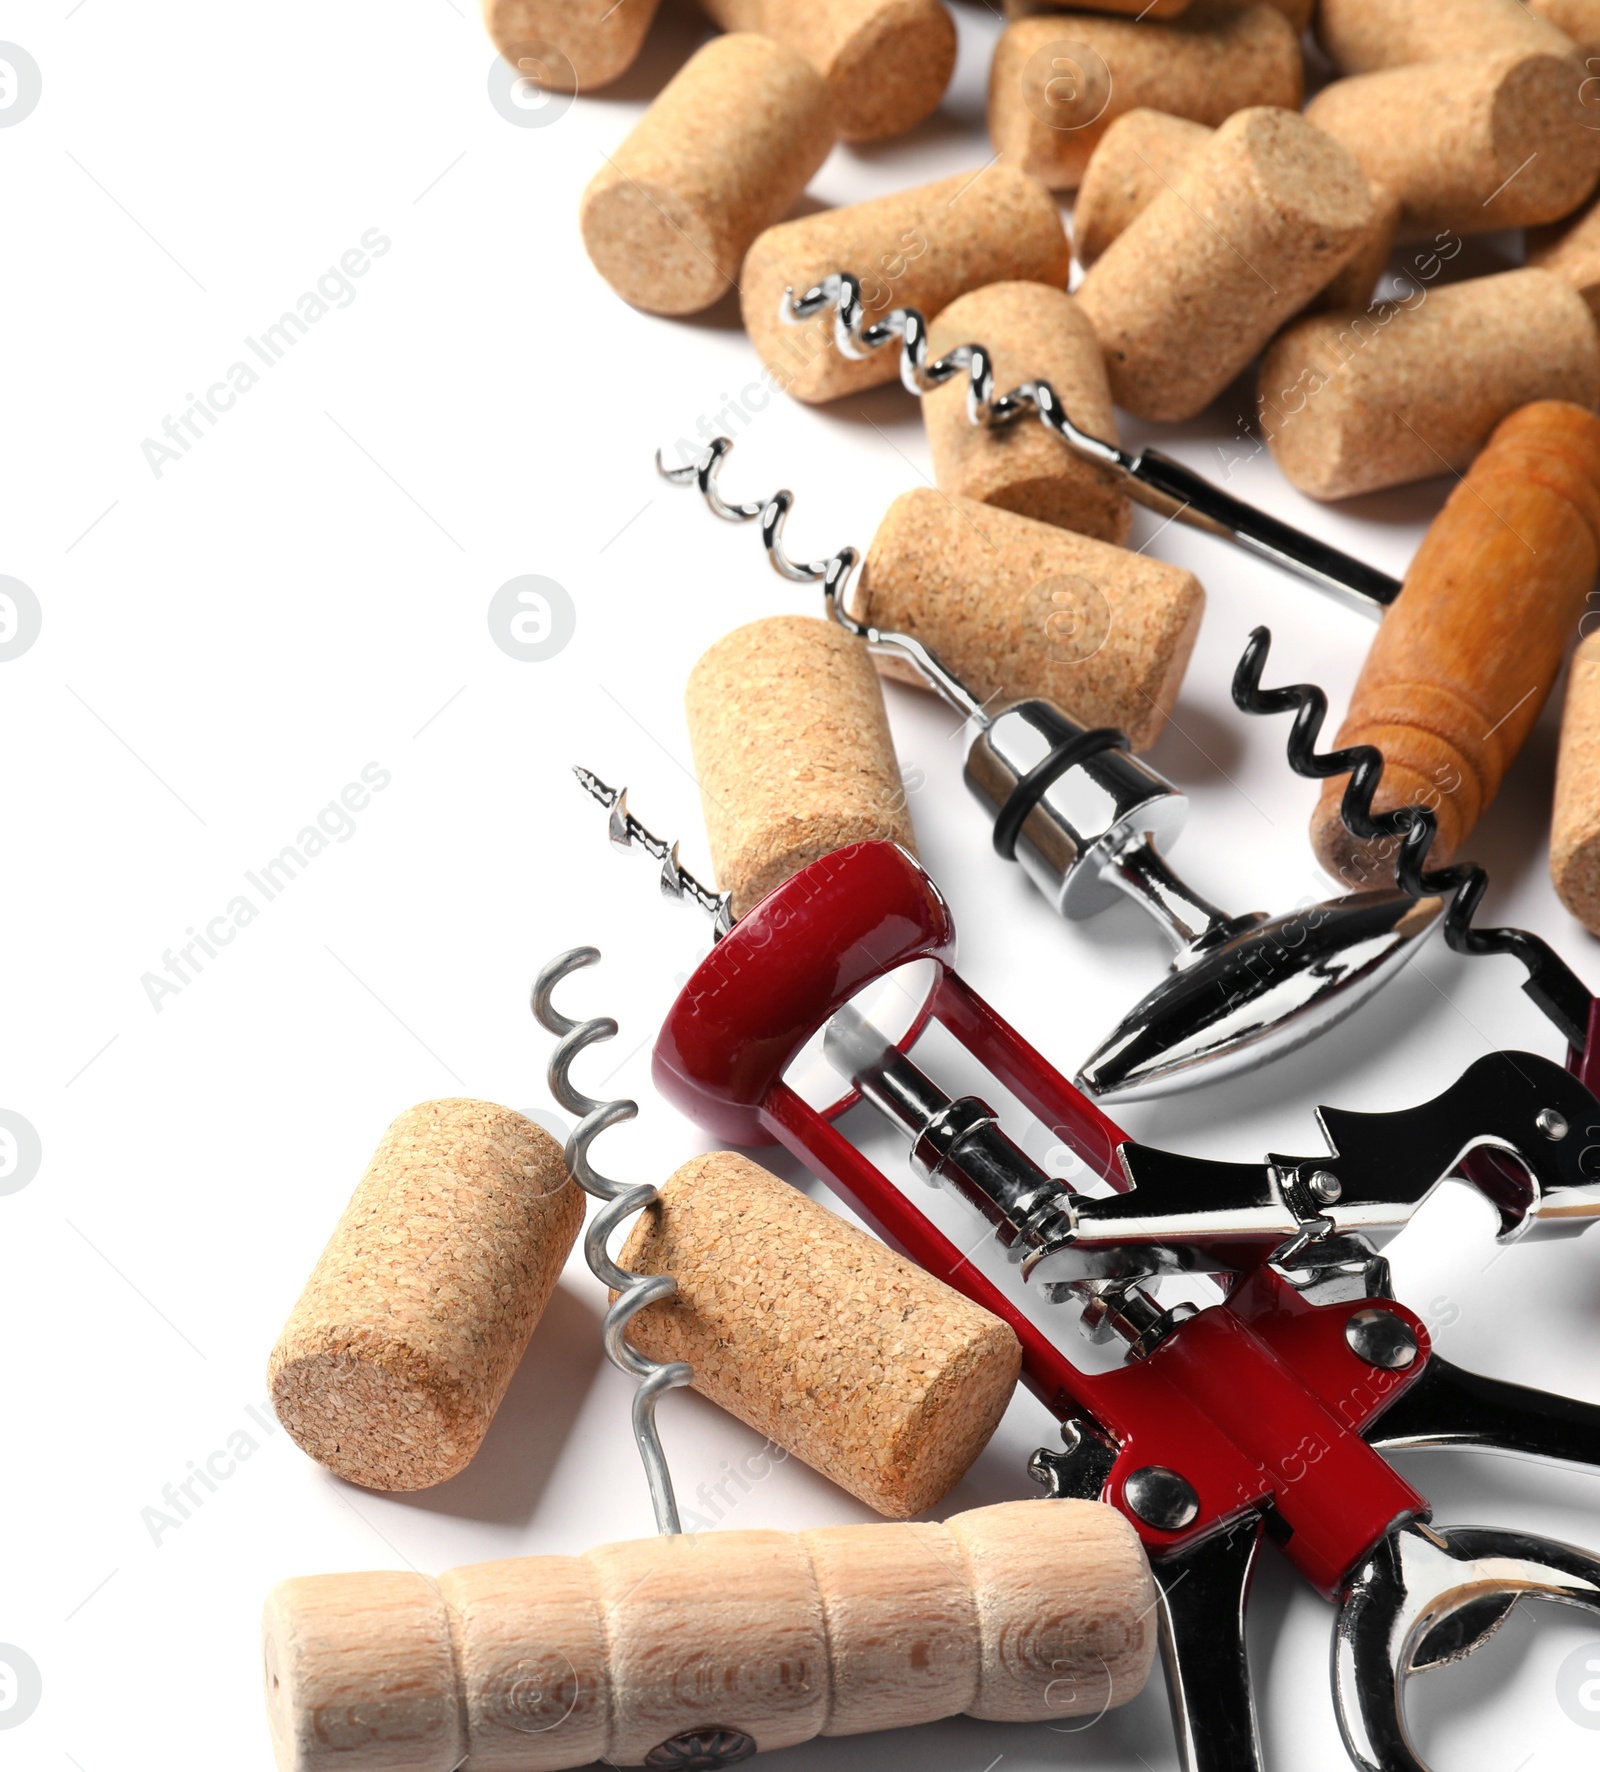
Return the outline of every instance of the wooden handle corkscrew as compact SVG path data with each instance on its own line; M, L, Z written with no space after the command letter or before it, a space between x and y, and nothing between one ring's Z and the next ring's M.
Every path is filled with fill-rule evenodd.
M1091 1715L1136 1696L1148 1675L1156 1642L1154 1585L1140 1541L1122 1515L1098 1502L1037 1499L980 1508L939 1523L858 1525L805 1531L729 1530L604 1545L581 1557L545 1556L461 1567L437 1581L401 1572L312 1576L282 1583L268 1599L265 1617L265 1687L277 1763L284 1772L450 1772L464 1761L476 1772L556 1772L604 1759L619 1766L713 1764L807 1740L921 1723L963 1712L989 1720L1028 1721Z
M1485 810L1535 722L1574 638L1600 563L1600 417L1568 401L1529 403L1501 422L1428 531L1368 655L1336 742L1376 744L1386 758L1376 811L1419 803L1435 810L1439 829L1429 857L1433 866L1449 862ZM1312 822L1312 842L1324 866L1353 886L1382 885L1392 880L1393 846L1359 842L1340 821L1340 805L1347 777L1327 781Z

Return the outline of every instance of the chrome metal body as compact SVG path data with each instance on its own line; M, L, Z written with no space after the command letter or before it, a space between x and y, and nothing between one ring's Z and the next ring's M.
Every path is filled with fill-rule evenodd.
M992 357L982 343L962 344L930 362L927 321L916 308L894 308L877 319L869 318L858 279L849 272L836 272L802 294L786 290L780 306L780 319L796 325L832 308L834 342L842 355L858 360L899 344L901 385L918 397L966 372L968 422L988 429L1006 426L1032 415L1078 455L1114 474L1130 497L1148 508L1240 546L1248 552L1377 614L1398 596L1400 581L1237 499L1189 469L1150 448L1134 454L1080 429L1072 420L1058 394L1046 380L1028 380L1006 394L996 394Z
M1340 1603L1335 1627L1333 1666L1336 1711L1348 1751L1362 1772L1427 1772L1407 1729L1403 1698L1407 1677L1467 1655L1497 1629L1520 1597L1559 1601L1600 1612L1600 1560L1572 1546L1520 1532L1474 1527L1435 1528L1415 1519L1395 1528L1351 1578Z
M1446 910L1447 899L1389 889L1337 897L1272 918L1263 912L1232 916L1194 891L1175 873L1161 851L1181 830L1188 802L1163 776L1126 752L1125 736L1111 729L1086 729L1051 702L1036 698L989 710L919 639L862 623L847 612L847 590L860 556L852 546L812 562L796 562L784 549L781 536L794 496L785 488L763 503L729 501L717 480L733 443L718 437L696 463L658 470L675 484L695 484L714 514L732 522L758 521L773 568L790 581L822 583L828 615L872 650L904 660L975 729L963 771L969 787L994 819L995 847L1004 858L1017 860L1060 915L1074 919L1090 916L1125 897L1136 901L1155 919L1177 951L1168 977L1143 998L1089 1056L1074 1081L1101 1099L1137 1099L1165 1093L1268 1061L1307 1042L1351 1012L1398 971Z
M619 1267L606 1248L613 1231L659 1196L648 1183L630 1187L597 1173L588 1159L591 1144L604 1130L637 1116L637 1103L630 1099L595 1100L577 1089L570 1077L572 1063L588 1046L616 1037L617 1022L605 1017L577 1023L556 1009L550 995L567 976L600 960L599 951L586 946L565 951L543 967L532 989L532 1010L540 1025L559 1038L547 1070L549 1090L562 1107L582 1117L564 1146L564 1158L573 1178L603 1206L588 1223L583 1243L587 1264L602 1284L618 1295L603 1319L603 1344L612 1362L638 1381L632 1404L632 1429L646 1474L659 1532L672 1535L682 1531L671 1478L655 1420L655 1406L662 1391L690 1384L694 1369L684 1362L654 1362L627 1340L627 1324L647 1305L676 1295L677 1283L670 1275L639 1276Z

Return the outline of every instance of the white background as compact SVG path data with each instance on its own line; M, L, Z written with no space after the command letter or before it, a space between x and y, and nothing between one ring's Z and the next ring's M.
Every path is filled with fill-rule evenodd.
M38 110L0 135L6 321L0 570L31 585L44 612L39 643L0 670L6 905L0 1104L38 1129L44 1159L31 1185L0 1199L0 1286L6 1339L0 1637L38 1663L44 1700L0 1750L26 1772L269 1767L254 1640L262 1595L285 1575L565 1551L653 1529L627 1426L628 1384L600 1360L600 1292L575 1257L480 1457L457 1481L407 1500L350 1490L258 1425L268 1349L385 1124L414 1101L465 1092L544 1112L547 1040L527 1016L526 985L546 956L581 941L606 952L565 1001L623 1026L583 1079L644 1105L597 1155L612 1174L659 1180L703 1141L648 1090L648 1043L708 934L695 912L658 901L647 861L614 854L566 766L585 760L705 868L680 702L685 672L714 637L759 612L817 606L767 572L756 541L653 477L652 448L693 432L758 370L731 306L686 323L632 313L589 270L575 228L580 190L704 28L669 8L631 75L542 128L512 127L488 103L489 47L465 0L246 8L60 0L0 15L44 72ZM1153 550L1200 573L1211 600L1192 671L1154 760L1194 796L1178 867L1229 907L1278 909L1325 892L1304 837L1313 791L1282 762L1283 725L1235 715L1226 680L1251 625L1274 625L1273 681L1313 676L1342 704L1372 632L1369 621L1194 533L1169 527ZM1066 927L991 853L943 710L894 686L887 691L924 859L956 906L966 975L1067 1071L1166 965L1161 936L1131 908ZM1313 1149L1315 1103L1377 1109L1424 1100L1495 1044L1560 1051L1508 961L1463 962L1436 945L1357 1020L1269 1071L1121 1116L1141 1138L1216 1156ZM1393 1249L1400 1286L1459 1363L1600 1399L1600 1252L1589 1242L1494 1252L1486 1212L1450 1190ZM777 400L749 427L727 476L736 496L795 486L797 552L866 543L884 506L928 471L917 408L893 387L821 412ZM1474 1664L1415 1687L1421 1740L1442 1768L1552 1768L1591 1758L1596 1744L1556 1707L1555 1667L1600 1627L1522 1612ZM779 1766L1168 1768L1176 1765L1160 1675L1131 1707L1078 1734L960 1722L777 1754ZM1325 1681L1329 1612L1268 1553L1251 1610L1259 1702L1272 1767L1343 1767ZM1555 732L1548 713L1470 847L1494 869L1489 912L1553 936L1590 978L1600 965L1544 873ZM995 20L961 3L962 64L942 112L908 139L832 156L812 195L845 202L983 164L982 91ZM1600 1545L1596 1480L1464 1454L1403 1458L1443 1521L1505 1523ZM158 479L140 448L371 228L393 246L272 372ZM373 761L393 778L336 842L157 1013L140 982ZM1327 512L1297 497L1265 457L1235 470L1233 488L1398 572L1446 488L1437 483ZM555 577L576 602L576 638L550 663L517 663L492 644L484 614L495 587L523 572ZM689 1498L756 1438L697 1397L674 1394L661 1416L679 1486ZM1052 1425L1025 1394L943 1511L1031 1493L1022 1464ZM739 1502L738 1526L859 1520L866 1510L793 1460ZM144 1510L243 1429L257 1447L185 1523L154 1535ZM1248 399L1242 385L1162 445L1213 475ZM1491 269L1507 243L1487 242L1452 269Z

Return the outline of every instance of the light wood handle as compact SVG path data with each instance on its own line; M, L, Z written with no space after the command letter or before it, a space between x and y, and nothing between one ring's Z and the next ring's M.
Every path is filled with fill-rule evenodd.
M975 1509L940 1524L871 1524L805 1531L731 1530L602 1546L581 1557L548 1556L468 1566L439 1579L395 1572L304 1577L280 1584L268 1599L264 1623L267 1705L278 1766L289 1772L452 1772L466 1758L473 1772L556 1772L598 1760L639 1765L661 1745L687 1735L738 1731L762 1749L969 1714L990 1720L1033 1721L1096 1714L1139 1693L1155 1652L1155 1589L1140 1541L1122 1516L1102 1503L1039 1499Z
M1501 422L1426 534L1365 662L1337 742L1375 744L1387 759L1376 809L1421 803L1436 810L1439 831L1429 859L1437 866L1451 859L1486 809L1537 717L1577 631L1600 561L1600 419L1584 407L1553 399L1526 405ZM1353 886L1392 884L1394 844L1360 844L1343 826L1339 812L1346 776L1326 783L1312 822L1312 842L1324 866Z

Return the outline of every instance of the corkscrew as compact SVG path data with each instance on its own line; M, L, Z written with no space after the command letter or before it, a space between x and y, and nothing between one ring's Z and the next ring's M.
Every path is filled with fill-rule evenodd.
M593 947L577 947L554 958L540 972L532 990L532 1011L542 1027L559 1038L548 1065L547 1084L560 1106L581 1117L566 1143L563 1157L574 1179L602 1205L585 1230L583 1248L590 1270L617 1297L604 1317L602 1333L606 1354L617 1367L638 1381L632 1404L633 1431L650 1490L659 1533L675 1535L682 1531L671 1477L654 1415L661 1392L691 1383L694 1370L686 1363L652 1361L627 1340L627 1324L647 1305L676 1295L677 1283L670 1275L635 1275L617 1265L606 1248L612 1234L623 1222L658 1199L653 1184L626 1185L599 1174L588 1157L592 1142L605 1130L637 1116L637 1103L630 1099L596 1101L578 1089L569 1075L576 1057L589 1047L615 1037L619 1028L610 1017L577 1022L557 1010L550 999L555 988L570 974L597 962L601 955ZM611 806L626 819L623 795L615 795ZM715 894L696 899L714 911Z
M1260 1772L1243 1613L1257 1555L1268 1540L1334 1608L1332 1675L1336 1713L1351 1760L1365 1772L1425 1772L1404 1714L1407 1680L1477 1649L1523 1596L1600 1609L1600 1558L1519 1530L1446 1526L1383 1454L1400 1447L1480 1447L1600 1470L1600 1407L1469 1373L1439 1357L1420 1318L1395 1298L1383 1248L1446 1177L1465 1172L1499 1209L1499 1240L1572 1232L1600 1215L1592 1142L1600 1102L1557 1064L1529 1053L1488 1053L1435 1100L1392 1113L1317 1110L1324 1153L1254 1163L1201 1160L1133 1142L956 973L954 919L932 880L901 848L865 841L812 862L743 915L688 979L657 1037L652 1074L660 1091L712 1136L744 1145L781 1144L819 1175L884 1240L1011 1325L1023 1347L1023 1378L1061 1423L1062 1449L1040 1448L1028 1468L1052 1495L1104 1500L1121 1510L1145 1543L1160 1592L1158 1615L1180 1759L1187 1772ZM1124 1350L1120 1366L1085 1372L1018 1298L923 1212L918 1181L957 1197L987 1220L1015 1275L1054 1303L1080 1307L1079 1328ZM936 1080L948 1034L1076 1159L1055 1175L1033 1162L985 1100L947 1094ZM860 1100L901 1132L910 1153L911 1190L896 1185L834 1122ZM1159 1291L1169 1275L1217 1274L1217 1297L1163 1309ZM1461 1167L1491 1152L1505 1161L1492 1186ZM819 1047L831 1081L822 1087L811 1067ZM917 1044L934 1022L943 1030L925 1053ZM887 1000L903 1033L883 1025Z
M1154 448L1132 453L1078 428L1048 380L1028 380L1006 394L996 394L992 355L982 343L963 343L930 363L928 321L917 308L895 308L876 320L868 316L859 279L847 272L836 272L802 294L786 289L779 314L784 323L802 324L832 306L834 341L841 354L856 361L899 343L901 385L918 397L967 372L967 415L972 425L998 429L1031 415L1081 457L1115 474L1130 498L1152 510L1221 538L1322 588L1337 592L1380 614L1400 592L1400 581L1237 499Z
M1509 954L1521 962L1527 973L1522 989L1563 1035L1571 1054L1570 1066L1592 1090L1600 1086L1600 1040L1596 1040L1596 998L1549 943L1531 932L1516 928L1477 928L1473 923L1489 883L1485 868L1469 862L1429 870L1425 864L1438 827L1435 812L1420 803L1376 814L1372 808L1385 766L1382 754L1374 745L1355 745L1321 753L1315 748L1328 712L1326 695L1310 682L1263 690L1262 681L1271 644L1270 629L1255 628L1233 676L1232 694L1236 705L1248 715L1294 714L1286 751L1292 770L1314 781L1350 774L1341 804L1341 819L1358 840L1393 842L1397 885L1415 899L1436 898L1448 906L1442 919L1445 940L1454 951L1470 956Z
M846 596L860 554L848 545L823 560L796 561L782 543L793 494L784 488L762 503L728 501L717 481L732 442L718 437L695 464L658 470L677 484L696 484L713 513L728 521L757 522L774 570L793 582L821 582L827 615L875 652L902 658L977 732L965 758L965 781L993 821L993 845L1002 859L1016 860L1061 916L1077 921L1130 898L1152 916L1177 951L1166 978L1133 1007L1084 1063L1075 1081L1095 1097L1135 1099L1248 1068L1310 1040L1350 1012L1397 973L1444 908L1444 899L1385 889L1343 895L1272 917L1258 911L1233 916L1193 890L1173 871L1163 852L1183 827L1188 800L1156 770L1128 753L1126 735L1112 727L1086 728L1049 700L1033 698L996 709L983 706L956 674L916 637L867 625L849 613Z
M717 938L732 925L731 896L706 886L680 864L678 843L658 838L633 816L627 805L627 789L613 789L582 766L573 766L573 773L587 792L610 812L609 833L613 845L624 850L636 844L661 863L659 883L662 896L676 900L688 899L712 916Z

